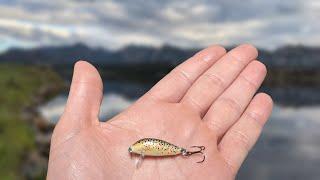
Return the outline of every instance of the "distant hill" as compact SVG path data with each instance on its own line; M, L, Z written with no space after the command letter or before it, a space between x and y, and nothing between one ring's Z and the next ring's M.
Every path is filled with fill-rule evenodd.
M129 64L148 64L157 63L172 64L176 64L180 62L193 54L198 50L194 49L182 49L167 45L160 48L149 47L145 46L134 46L136 45L127 46L119 50L115 51L111 51L106 49L98 48L90 48L82 44L76 44L71 46L49 47L43 47L32 49L11 49L4 53L0 55L0 62L11 62L27 64L31 63L32 64L58 65L65 64L72 64L78 60L83 59L88 60L93 63L100 64L115 65L122 64L120 65Z
M11 62L27 64L35 64L56 65L71 64L80 59L88 60L94 64L107 65L116 65L149 64L160 64L175 65L183 61L197 52L200 48L188 49L183 49L169 45L165 45L159 48L146 46L141 46L131 45L115 51L99 48L91 48L81 44L76 44L71 46L49 47L43 47L32 49L11 49L0 55L0 62ZM286 46L273 51L269 51L262 49L259 50L259 60L263 61L268 67L298 69L311 69L320 68L320 47L308 47L300 45L301 46Z

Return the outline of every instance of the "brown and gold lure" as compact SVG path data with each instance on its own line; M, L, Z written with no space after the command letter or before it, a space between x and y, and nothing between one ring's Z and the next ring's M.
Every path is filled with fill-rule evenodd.
M140 164L144 156L152 156L156 157L169 156L174 156L178 155L187 156L200 153L201 155L206 148L203 146L191 146L191 148L198 148L198 150L196 151L188 151L184 148L177 146L165 141L159 139L151 138L145 138L136 142L128 148L129 153L132 153L140 155L140 158L136 165ZM198 163L203 163L205 159L205 155L203 155L203 159L202 160L197 162Z

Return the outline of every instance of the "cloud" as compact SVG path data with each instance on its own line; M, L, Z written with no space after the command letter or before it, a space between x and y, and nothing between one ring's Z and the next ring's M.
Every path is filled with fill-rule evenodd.
M268 1L250 0L218 0L214 2L207 0L187 0L183 1L173 0L152 1L134 0L124 0L120 1L112 0L107 1L97 0L70 0L66 1L60 0L53 1L45 0L5 0L0 2L0 41L6 40L7 44L15 46L26 45L32 46L69 44L79 42L92 46L97 46L109 48L119 48L128 44L142 44L159 46L165 43L187 47L204 46L215 43L229 45L247 42L255 44L262 47L273 48L287 44L296 44L319 45L320 39L319 31L320 25L315 22L320 15L320 3L315 0L285 0L281 1L273 0Z

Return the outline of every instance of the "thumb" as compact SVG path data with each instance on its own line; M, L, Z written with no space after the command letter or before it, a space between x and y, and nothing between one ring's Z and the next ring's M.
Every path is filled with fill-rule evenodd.
M71 85L69 95L66 106L64 112L57 125L55 129L56 133L65 136L71 136L80 130L89 126L99 123L98 116L102 98L103 96L103 84L100 76L96 68L87 62L83 61L78 61L74 67L74 71Z
M68 100L65 109L64 115L66 115L69 120L76 120L76 123L80 125L85 126L92 124L93 121L98 121L98 117L103 93L102 92L103 86L101 78L96 68L87 62L83 61L78 61L74 67L74 71L71 85Z

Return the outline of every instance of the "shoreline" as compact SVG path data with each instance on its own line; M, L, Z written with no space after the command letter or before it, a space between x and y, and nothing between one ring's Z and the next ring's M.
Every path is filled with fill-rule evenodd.
M55 124L51 123L48 119L46 119L39 113L38 108L43 104L49 101L63 91L64 87L53 83L51 84L43 85L32 97L32 102L28 105L22 109L22 120L27 122L28 126L30 126L34 134L35 148L25 152L20 168L23 177L33 179L40 176L42 177L46 177L47 167L50 148L50 143L52 134Z

